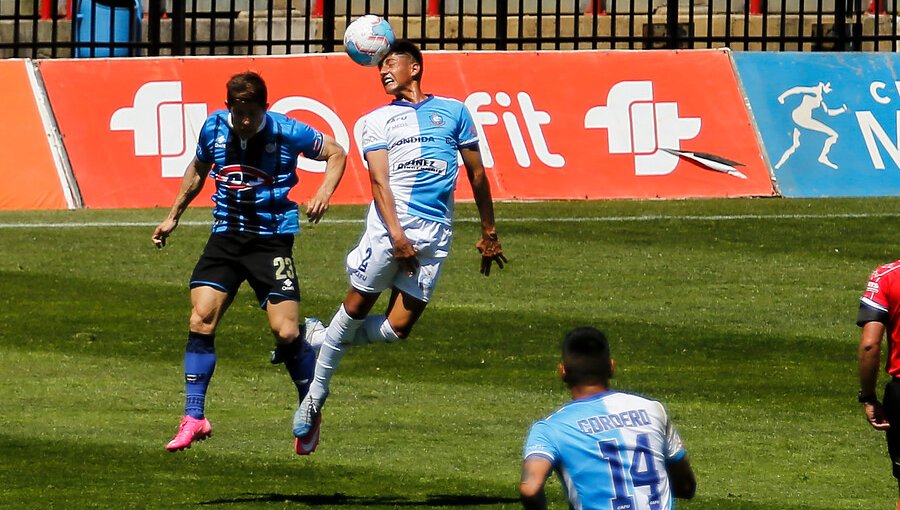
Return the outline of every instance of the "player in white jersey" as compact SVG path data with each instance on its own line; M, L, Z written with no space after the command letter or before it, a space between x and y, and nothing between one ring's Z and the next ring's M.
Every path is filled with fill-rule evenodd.
M559 366L560 375L574 398L555 412L532 426L525 442L520 494L525 509L547 509L547 502L544 493L544 485L552 470L558 474L572 510L669 510L675 507L673 497L691 499L696 491L696 482L680 437L660 402L636 395L610 390L609 381L613 374L613 364L605 334L593 328L577 328L566 335L562 348L563 358Z
M358 245L346 258L351 288L326 330L317 320L307 319L307 340L320 348L313 382L294 418L295 451L300 455L311 453L317 446L322 407L328 394L329 381L348 347L353 343L388 342L407 337L428 303L440 275L442 263L449 254L452 235L453 197L459 170L458 159L461 155L480 216L482 237L475 245L482 256L481 271L487 277L494 261L501 269L506 261L496 232L491 194L479 150L477 132L470 114L461 101L424 94L420 86L423 64L422 54L414 44L402 40L395 43L378 67L382 85L387 94L394 96L393 102L365 116L362 138L363 153L368 164L373 195L365 230ZM368 315L381 293L391 288L391 295L385 315Z

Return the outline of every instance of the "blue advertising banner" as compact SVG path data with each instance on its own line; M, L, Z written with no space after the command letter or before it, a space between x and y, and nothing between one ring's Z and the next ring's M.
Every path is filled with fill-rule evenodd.
M900 195L900 61L900 55L865 53L797 53L785 52L755 53L746 52L732 54L780 192L787 197L835 197Z

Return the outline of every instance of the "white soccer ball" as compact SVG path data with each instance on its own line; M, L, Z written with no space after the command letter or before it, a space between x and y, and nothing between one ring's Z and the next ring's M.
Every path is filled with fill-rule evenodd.
M343 40L346 52L355 63L365 66L376 66L384 57L395 40L395 36L391 26L384 18L376 15L367 14L353 21L346 29Z

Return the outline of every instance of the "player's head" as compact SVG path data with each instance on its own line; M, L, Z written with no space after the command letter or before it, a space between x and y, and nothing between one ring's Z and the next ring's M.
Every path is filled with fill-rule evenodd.
M265 113L268 107L267 96L267 88L265 82L257 73L248 71L232 76L226 85L227 93L226 105L231 114L232 125L242 139L247 139L253 136L259 129L265 117Z
M399 39L392 44L384 59L380 61L378 66L386 94L393 94L408 86L413 82L420 83L423 71L423 57L421 52L415 44L407 40Z
M264 81L260 75L252 71L248 71L234 75L230 78L226 85L227 91L227 105L230 107L238 104L247 103L254 103L264 108L268 108L267 95L267 87Z
M585 385L598 385L606 387L613 372L613 365L610 355L609 343L605 335L600 331L591 327L581 327L572 330L565 336L562 347L562 361L560 365L560 373L565 383L570 387Z

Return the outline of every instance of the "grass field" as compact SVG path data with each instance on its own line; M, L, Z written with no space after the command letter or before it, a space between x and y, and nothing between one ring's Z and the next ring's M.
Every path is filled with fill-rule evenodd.
M208 233L209 210L191 210L164 250L153 249L149 237L164 210L1 213L0 226L0 508L443 508L516 509L521 442L529 425L568 399L555 371L560 338L571 326L594 325L609 333L618 370L614 386L665 400L686 442L699 482L697 497L679 509L893 509L897 492L881 436L867 426L856 401L857 301L872 267L900 257L894 225L900 215L900 200L734 200L507 203L497 205L498 228L511 263L485 280L478 272L475 212L470 204L459 205L454 249L433 302L407 343L354 349L347 357L333 384L318 452L305 459L292 454L290 428L296 394L282 367L267 364L272 338L248 287L243 288L217 333L218 365L207 405L215 436L185 452L170 454L163 449L182 413L182 359L189 308L186 282ZM295 249L306 314L329 319L347 288L342 259L361 231L361 207L334 207L324 223L306 228ZM565 508L557 480L548 485L554 509Z

